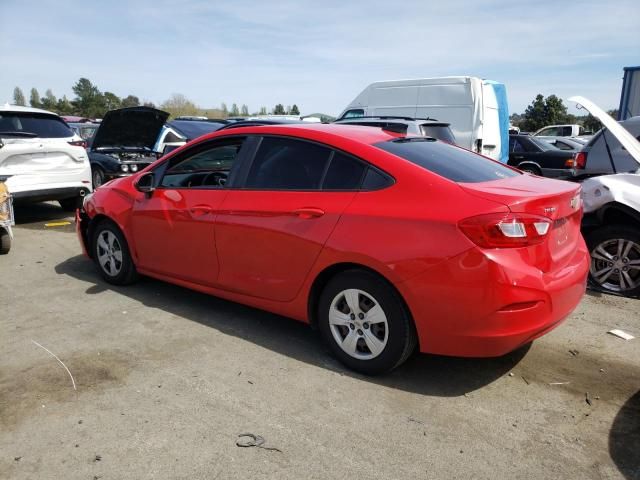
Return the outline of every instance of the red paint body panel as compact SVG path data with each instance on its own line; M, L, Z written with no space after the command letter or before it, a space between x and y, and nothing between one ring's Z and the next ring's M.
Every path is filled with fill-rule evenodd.
M371 145L397 136L374 128L343 125L295 125L249 127L209 134L157 161L161 163L201 142L233 135L281 135L319 142L361 158L393 176L395 185L374 192L305 192L283 191L157 189L149 199L135 189L136 175L107 183L85 202L86 217L78 218L82 223L101 215L112 219L124 232L138 270L143 274L307 322L310 293L315 280L324 270L340 263L358 264L377 272L394 285L408 307L415 322L421 351L456 356L500 356L556 327L577 306L584 292L588 267L588 252L579 231L581 208L570 203L579 192L578 185L525 175L477 184L457 184ZM510 212L541 215L554 221L544 242L529 247L485 249L476 246L456 225L462 220L479 215ZM157 168L158 162L145 170Z

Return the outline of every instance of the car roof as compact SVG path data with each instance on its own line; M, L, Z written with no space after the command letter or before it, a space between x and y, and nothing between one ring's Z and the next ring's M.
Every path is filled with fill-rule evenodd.
M395 123L404 124L414 122L422 124L429 123L437 126L440 125L451 125L447 122L441 121L431 118L418 118L395 116L364 116L360 117L354 117L336 120L332 123L347 123L370 122L378 122L383 121L389 123Z
M214 138L224 135L253 134L258 135L273 134L286 136L289 135L303 138L308 134L314 137L324 134L337 137L345 138L359 143L371 145L377 143L390 140L404 136L378 128L366 126L339 124L324 124L305 122L289 124L254 125L229 129L224 128L206 136L206 138Z
M59 117L56 113L37 108L22 106L5 104L0 106L0 112L5 112L28 113L36 113L52 115Z

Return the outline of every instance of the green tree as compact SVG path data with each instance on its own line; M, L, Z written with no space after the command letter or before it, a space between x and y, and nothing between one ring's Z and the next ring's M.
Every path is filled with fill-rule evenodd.
M97 86L92 84L90 80L86 78L80 78L76 84L71 88L77 97L73 101L74 108L82 117L95 118L102 117L106 109L104 102L104 98Z
M54 95L51 89L47 89L45 96L41 101L42 108L46 109L47 110L55 110L57 106L57 99Z
M226 103L222 102L221 105L220 109L222 112L223 117L225 118L229 116L229 112Z
M555 95L550 95L545 99L543 95L538 94L534 100L527 108L521 118L520 128L526 131L535 131L545 126L549 125L565 123L573 117L567 114L567 107L563 104L562 100Z
M267 115L267 108L264 106L263 106L260 108L259 115Z
M143 106L152 108L156 108L155 104L153 102L149 101L144 101L143 104Z
M160 109L167 111L173 117L184 116L191 116L198 115L199 111L198 107L191 101L182 94L174 93L171 97L160 105Z
M70 115L74 113L74 109L71 103L65 95L60 99L58 99L55 109L56 112L61 115Z
M549 95L545 100L545 113L546 117L547 125L552 124L559 124L568 122L567 113L567 107L563 104L562 100L555 95Z
M240 115L238 107L236 103L233 103L230 112L230 116L235 117Z
M122 99L120 103L120 107L122 108L131 107L135 107L140 105L140 101L138 97L134 95L128 95L128 96Z
M290 114L293 115L300 115L300 112L298 107L295 103L291 108L290 110Z
M584 119L582 123L583 127L588 131L595 133L597 131L601 128L601 124L599 120L595 117L590 114L588 114Z
M32 88L30 92L30 106L36 108L41 108L42 104L41 103L40 96L37 89L36 88Z
M116 109L121 108L122 104L122 100L118 96L111 92L104 92L103 96L104 104L106 110L112 110Z
M20 88L16 86L13 93L14 104L20 106L25 106L26 104L26 100L24 94Z
M283 105L282 104L278 104L274 107L273 114L276 115L285 115L286 113Z
M241 108L241 115L244 116L248 116L249 114L249 110L247 105L245 104L243 104Z

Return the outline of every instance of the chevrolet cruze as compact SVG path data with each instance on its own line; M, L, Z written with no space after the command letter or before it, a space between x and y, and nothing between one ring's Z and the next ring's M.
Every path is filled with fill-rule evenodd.
M294 318L318 327L336 357L350 368L369 374L384 373L400 365L414 350L445 355L482 357L503 355L550 331L571 313L584 295L589 256L580 232L582 208L579 185L532 176L463 149L426 137L407 137L375 127L301 124L295 125L246 127L208 134L171 153L131 177L114 180L97 189L78 212L78 232L85 250L107 282L120 285L131 283L141 274Z

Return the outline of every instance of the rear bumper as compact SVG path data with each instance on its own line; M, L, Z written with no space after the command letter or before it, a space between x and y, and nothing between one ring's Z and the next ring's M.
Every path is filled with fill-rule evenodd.
M492 357L504 355L545 334L557 326L576 308L585 292L589 263L588 249L582 241L568 262L560 269L545 273L521 262L503 262L501 258L475 248L443 263L416 278L400 283L398 287L406 300L415 321L422 352L465 357Z
M45 188L12 192L12 194L16 202L38 202L45 201L60 200L82 196L90 192L90 188L85 185L81 186L71 186L52 188Z
M573 178L577 176L576 170L572 169L561 169L545 168L541 168L543 176L548 178L563 179L569 179Z

